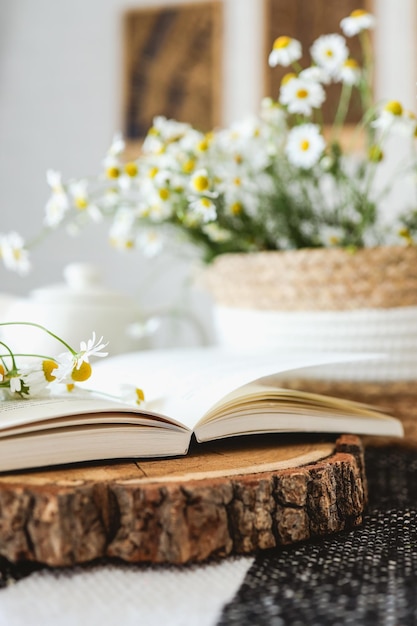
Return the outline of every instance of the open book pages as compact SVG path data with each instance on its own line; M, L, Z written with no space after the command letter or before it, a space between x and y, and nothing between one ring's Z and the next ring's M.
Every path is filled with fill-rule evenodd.
M298 375L305 369L328 363L343 363L349 358L345 355L277 355L273 351L251 352L224 351L220 348L205 348L131 353L110 358L98 363L89 387L100 393L47 398L40 400L13 401L0 403L0 471L100 459L159 457L186 454L193 432L198 442L251 433L294 432L353 433L392 436L402 436L402 426L398 420L372 408L345 400L280 388L280 374L296 371ZM145 390L146 402L143 407L132 406L114 399L128 383Z

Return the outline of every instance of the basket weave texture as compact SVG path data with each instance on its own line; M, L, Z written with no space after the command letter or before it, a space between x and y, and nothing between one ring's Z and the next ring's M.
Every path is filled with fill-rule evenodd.
M354 252L341 249L306 249L290 251L271 251L220 255L204 272L203 282L218 304L225 306L263 310L288 311L324 311L417 306L417 247L387 246L383 247L361 249Z

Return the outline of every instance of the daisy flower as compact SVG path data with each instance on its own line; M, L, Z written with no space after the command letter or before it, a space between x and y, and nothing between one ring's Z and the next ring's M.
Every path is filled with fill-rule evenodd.
M343 32L346 36L351 37L357 35L362 31L374 28L375 20L374 16L365 10L361 9L356 9L347 17L341 20L340 25Z
M95 331L92 337L87 342L81 341L79 352L68 351L59 355L56 359L57 367L53 369L52 375L58 383L67 383L72 384L75 382L83 382L91 376L92 369L89 361L90 357L106 357L108 353L102 351L108 344L103 342L103 336L97 341Z
M225 242L231 239L232 235L230 232L222 228L215 222L210 222L212 223L205 224L202 229L209 239L214 242L219 243Z
M107 352L103 352L103 350L109 343L103 343L103 335L100 339L96 340L96 335L94 331L92 337L87 342L83 341L80 342L80 351L76 354L77 360L77 365L79 365L83 362L89 363L90 357L105 357L109 354Z
M416 118L413 113L405 110L400 102L396 101L389 101L383 108L379 115L372 124L373 127L382 131L383 133L391 131L407 136L413 136L416 130Z
M191 212L198 216L202 223L207 223L216 220L217 214L216 208L213 202L209 198L203 197L204 198L199 198L191 202L189 206Z
M360 81L361 77L361 70L357 62L351 58L347 58L342 65L339 71L339 77L342 82L348 85L358 85Z
M340 245L344 238L344 233L342 227L323 225L320 230L320 238L323 246L328 247L336 246L340 246Z
M204 196L217 197L217 193L210 190L211 182L207 170L203 168L195 171L191 177L189 185L193 193L204 194Z
M319 108L325 100L325 93L321 84L313 81L300 78L294 78L281 86L279 99L280 103L287 106L290 113L298 113L307 116L311 115L313 108Z
M142 229L137 238L138 245L140 249L146 257L151 258L157 255L163 249L164 241L160 231L150 228L145 228L147 229Z
M349 52L344 38L340 35L336 33L334 34L324 35L315 40L310 49L311 55L315 63L333 77L339 72L341 67L348 57Z
M314 124L309 123L300 125L295 127L289 132L286 147L286 152L289 162L296 166L305 169L309 169L317 163L325 147L325 142L318 126Z
M120 175L122 171L122 165L120 160L120 156L123 152L125 148L125 143L121 133L117 133L113 138L111 145L103 161L103 165L105 169L106 176L111 179L117 179Z
M46 225L53 228L59 225L64 218L66 213L70 207L69 199L61 180L61 173L54 170L47 170L46 176L48 185L51 187L52 193L45 207L45 216L44 221Z
M317 82L324 84L328 84L331 82L331 78L327 71L323 68L318 66L311 66L301 71L298 76L300 78Z
M27 274L31 268L29 257L29 252L25 246L24 240L17 232L13 231L6 235L0 235L0 255L7 269L15 271L22 276Z
M69 185L69 191L73 198L74 204L78 211L88 215L96 223L102 220L103 216L99 208L95 203L90 201L88 186L88 182L83 179L82 180L71 182Z
M271 50L268 61L271 67L274 67L278 65L284 66L288 66L292 63L299 60L302 55L302 48L301 43L297 40L287 36L281 36L274 40L272 52Z
M145 395L143 389L130 384L125 383L125 384L120 385L120 393L117 398L121 401L131 405L144 406L145 402Z

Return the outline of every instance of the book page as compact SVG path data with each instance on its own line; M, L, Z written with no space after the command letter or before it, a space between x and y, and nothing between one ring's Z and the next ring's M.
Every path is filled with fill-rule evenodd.
M84 398L65 396L49 397L33 399L2 401L0 405L0 437L54 427L67 427L84 424L119 423L174 428L184 430L182 425L157 414L149 414L130 405L88 395Z
M209 410L225 396L237 388L263 377L295 370L299 373L302 369L327 364L366 360L371 359L371 355L320 353L322 354L290 354L279 352L278 349L242 351L214 347L148 351L133 353L113 357L101 362L96 366L91 385L97 389L117 394L118 382L129 383L143 388L149 404L148 408L170 417L192 429Z

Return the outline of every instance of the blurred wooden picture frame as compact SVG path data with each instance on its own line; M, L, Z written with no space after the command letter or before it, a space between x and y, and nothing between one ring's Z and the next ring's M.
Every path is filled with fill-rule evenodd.
M153 117L159 115L190 124L202 131L208 131L219 123L221 110L222 16L222 3L218 0L191 3L129 10L124 17L124 90L123 125L126 139L131 142L142 141L152 124Z

